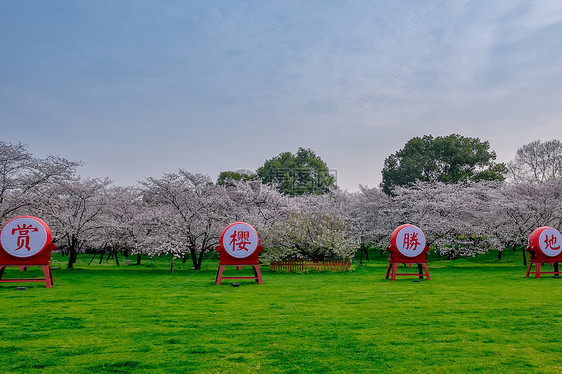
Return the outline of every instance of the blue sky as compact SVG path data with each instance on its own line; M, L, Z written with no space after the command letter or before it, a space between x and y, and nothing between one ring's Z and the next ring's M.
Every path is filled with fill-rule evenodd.
M298 147L311 148L338 173L339 186L354 192L359 184L375 186L380 182L384 159L415 136L457 133L489 141L501 161L511 161L517 148L533 140L562 139L562 4L558 1L211 1L0 1L0 140L27 143L36 156L55 155L86 162L79 172L84 176L109 178L124 186L182 168L216 178L221 170L254 169L283 151L297 152Z

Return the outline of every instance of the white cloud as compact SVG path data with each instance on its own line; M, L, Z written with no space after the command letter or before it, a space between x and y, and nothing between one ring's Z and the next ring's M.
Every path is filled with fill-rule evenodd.
M562 3L557 0L538 0L530 2L531 11L530 11L525 19L524 25L531 29L541 29L549 26L553 24L562 22Z

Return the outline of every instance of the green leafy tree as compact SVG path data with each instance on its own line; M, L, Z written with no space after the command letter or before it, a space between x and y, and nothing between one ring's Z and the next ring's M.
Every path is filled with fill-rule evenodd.
M335 181L335 177L330 174L329 169L326 163L310 149L306 149L301 147L295 155L290 152L284 152L273 158L266 161L264 165L257 170L258 177L266 184L271 183L275 184L280 192L291 195L313 194L323 194L336 187Z
M507 169L504 163L495 163L496 153L489 149L489 143L476 138L466 137L456 134L452 134L444 137L434 137L430 135L410 139L402 149L386 158L382 172L382 178L381 187L385 193L392 194L395 187L409 185L417 181L455 183L470 181L491 180L503 180Z
M219 174L217 181L217 185L224 186L232 185L232 181L240 181L245 182L255 180L256 176L245 173L241 173L236 171L224 171Z

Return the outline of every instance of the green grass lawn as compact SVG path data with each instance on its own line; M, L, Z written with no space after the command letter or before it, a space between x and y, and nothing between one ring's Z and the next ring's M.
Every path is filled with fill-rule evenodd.
M429 263L431 281L413 282L414 277L400 277L394 282L385 279L386 256L377 256L360 268L356 260L353 272L296 274L271 272L267 266L262 266L263 286L245 279L237 289L226 279L220 287L213 284L219 263L212 259L205 260L203 270L194 272L177 260L174 275L169 272L169 259L144 260L141 266L117 266L113 261L88 265L89 255L80 255L76 270L69 270L58 254L54 259L54 288L46 289L43 283L0 283L0 373L144 372L167 373L255 373L297 373L418 372L441 373L453 372L562 373L562 280L546 274L542 279L526 278L520 253L506 253L499 262L495 252L477 258L451 261L431 259ZM6 278L20 277L18 269L9 269ZM24 276L40 275L38 267ZM27 286L28 290L15 290L19 286Z

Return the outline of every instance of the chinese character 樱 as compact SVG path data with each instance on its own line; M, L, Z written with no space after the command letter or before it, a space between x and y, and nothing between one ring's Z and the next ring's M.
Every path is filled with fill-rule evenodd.
M248 248L245 246L252 243L249 240L249 231L238 231L238 233L235 229L233 233L230 237L232 239L228 245L232 245L232 250L233 252L237 250L243 250L248 251Z

